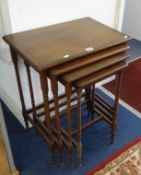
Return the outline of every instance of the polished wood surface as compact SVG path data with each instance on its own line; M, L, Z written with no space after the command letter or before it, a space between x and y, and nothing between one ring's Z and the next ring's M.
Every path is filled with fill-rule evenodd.
M62 74L64 74L70 71L72 71L76 69L80 68L89 64L94 63L98 61L102 61L101 60L106 58L117 54L128 50L129 49L129 45L128 47L127 43L123 43L125 44L121 44L114 47L112 47L103 51L94 53L89 55L90 56L85 56L75 60L73 60L67 63L65 63L59 66L57 66L48 70L48 75L51 76L58 76Z
M106 59L103 59L103 60L96 63L91 64L79 69L73 71L61 76L60 80L62 80L62 82L73 82L79 79L87 76L87 77L91 74L98 71L102 71L101 70L110 66L118 63L119 62L124 61L127 57L126 53L122 53L120 54L119 54L115 56L110 57Z
M112 129L112 141L114 141L116 127L118 106L119 93L121 82L121 75L122 71L127 65L126 60L128 56L126 51L129 49L127 42L130 38L130 37L106 26L90 18L84 18L55 25L9 35L3 37L6 42L10 45L11 54L15 69L18 84L22 107L23 114L27 129L29 121L35 128L45 139L49 146L52 163L58 160L59 164L63 165L63 158L62 154L65 146L67 147L68 165L71 166L73 162L72 155L74 147L76 148L78 165L81 165L82 147L81 137L82 135L82 131L100 121L103 120L109 124ZM100 81L112 75L116 75L117 79L117 86L114 106L112 106L95 92L95 83ZM22 89L21 78L19 75L18 64L19 55L23 58L27 74L27 80L28 80L31 103L31 109L26 109L24 98L24 94ZM31 67L38 71L39 75L43 99L43 103L39 105L36 104L34 90L32 84L32 78L30 70ZM86 105L90 119L91 120L82 125L81 120L82 116L81 109L82 105ZM72 110L77 110L77 127L74 129L72 121ZM65 94L61 95L58 95L58 82L61 82L64 86L65 90ZM53 99L49 100L49 84L48 77L50 80ZM66 127L62 126L61 117L66 115ZM41 118L44 114L44 120ZM57 150L57 157L55 153Z
M86 77L78 81L74 84L78 87L82 87L81 88L89 85L95 82L101 81L103 78L107 78L109 76L113 75L114 73L119 71L127 67L127 63L123 62L121 62L119 63L114 65L108 68L98 72L93 75L93 74L88 77Z
M69 93L67 89L71 89L72 85L76 87L78 103L77 105L78 125L77 133L78 137L76 142L77 148L77 156L78 164L81 165L82 148L81 137L81 130L90 126L94 124L95 124L95 119L93 114L96 112L99 116L98 120L104 119L107 122L112 126L111 142L113 143L114 142L117 119L119 93L121 82L121 76L117 76L117 85L115 101L114 106L111 113L105 106L106 103L104 103L104 106L97 106L97 102L94 102L95 96L95 83L113 74L120 75L121 75L121 71L127 66L126 61L127 56L126 53L122 53L116 55L93 64L73 71L64 75L60 76L59 79L64 85L66 89L67 103L67 108L68 114L67 116L69 120L68 121L68 129L70 128L71 129L71 125L72 121L70 119L71 114L70 107L70 91ZM81 126L81 95L82 89L86 89L86 93L88 90L88 110L90 111L91 117L91 121L86 123L82 128ZM73 164L72 163L71 159L72 153L68 152L69 159L68 160L69 165ZM68 137L72 135L70 132L72 130L67 133ZM104 102L103 99L102 102ZM87 95L86 98L87 100Z
M29 127L26 114L25 115L26 111L26 107L25 102L24 95L22 87L20 75L19 70L18 64L19 60L17 53L10 45L10 50L11 56L14 66L16 76L18 88L19 91L20 99L22 107L22 112L26 127L27 130Z
M102 50L121 43L124 43L131 38L124 35L124 34L110 28L90 18L84 18L73 21L46 27L41 28L4 36L4 40L12 47L15 49L18 54L22 56L25 60L37 70L40 71L71 60L79 58L81 56L87 55L94 52ZM90 48L90 51L87 50L87 48Z

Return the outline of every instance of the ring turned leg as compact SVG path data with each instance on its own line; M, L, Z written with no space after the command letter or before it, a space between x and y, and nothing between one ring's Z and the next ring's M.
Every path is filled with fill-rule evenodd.
M72 166L72 151L73 147L72 143L71 130L71 96L72 86L69 84L66 85L66 90L67 104L67 117L68 121L67 126L68 124L67 128L68 126L68 143L67 148L68 146L67 150L68 148L68 165L71 166Z
M58 147L59 158L59 162L62 166L63 163L63 159L62 156L63 146L61 132L61 121L59 111L58 96L58 86L57 79L54 77L52 77L51 80L51 85L54 98L55 115L56 121L57 138L58 138L57 142L59 143L57 143Z
M41 72L40 75L40 79L42 91L43 97L44 106L45 114L45 118L46 126L48 130L48 137L50 150L51 154L51 159L53 164L55 161L55 159L54 155L55 147L54 143L52 130L51 123L49 108L49 102L48 98L49 100L48 93L48 86L47 77L45 72Z
M33 110L33 120L36 125L37 125L37 120L36 119L37 115L36 110L35 101L33 89L32 82L31 74L29 65L27 65L29 64L24 61L27 73L28 82L30 95L32 108ZM36 130L36 131L38 135L38 130Z
M78 166L81 166L81 162L82 150L81 135L81 94L82 90L80 89L78 89L77 91L78 105L78 109L77 107L78 111L78 122L77 120L78 124L78 141L77 148L77 152Z
M91 110L90 105L91 107L90 95L91 97L91 86L86 88L85 89L86 96L85 96L87 108L88 112L88 116L90 116Z
M116 76L116 82L117 80L116 85L116 89L115 96L114 107L113 118L112 133L112 140L111 140L113 144L115 136L115 132L117 124L117 120L118 110L119 97L121 84L122 76L122 71L121 71L117 73Z
M26 108L24 98L22 87L21 82L19 71L18 66L18 57L16 52L11 46L10 49L11 55L15 70L17 81L19 93L22 107L22 112L26 127L27 130L29 128L28 121L26 114Z
M91 103L91 107L90 105L91 111L91 120L95 119L94 118L94 114L95 102L95 84L91 85L91 101L90 99Z

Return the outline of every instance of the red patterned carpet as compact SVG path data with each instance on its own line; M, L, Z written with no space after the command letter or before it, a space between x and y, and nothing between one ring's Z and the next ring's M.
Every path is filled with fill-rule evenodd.
M120 98L129 105L131 106L140 112L141 112L141 59L138 59L133 62L129 63L129 65L125 70L123 74L122 86L121 89ZM106 84L104 87L111 92L114 93L115 85L115 81L112 81L112 82Z
M105 161L89 172L85 175L141 175L141 138L138 138L138 139L129 144L120 150L112 156Z

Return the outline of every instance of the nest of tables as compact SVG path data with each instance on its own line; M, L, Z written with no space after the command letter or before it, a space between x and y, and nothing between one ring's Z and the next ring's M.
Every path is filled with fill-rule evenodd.
M117 122L118 104L120 88L121 85L122 71L127 65L126 60L128 56L126 51L129 49L127 41L131 38L130 37L106 26L90 18L83 18L80 19L52 26L4 36L4 40L9 44L12 58L14 64L21 101L23 115L27 129L29 128L29 121L37 131L39 133L44 137L50 149L50 153L52 162L55 162L55 151L57 148L59 164L63 164L62 154L65 146L67 149L68 161L68 165L72 166L72 156L73 148L76 147L77 153L76 157L79 167L81 164L81 160L83 147L81 139L84 130L103 120L109 124L111 128L111 142L114 142L115 133ZM115 96L114 105L112 106L100 96L98 94L95 89L95 84L111 75L115 75L117 83L115 91ZM24 60L27 76L32 107L29 109L26 108L19 72L18 63L18 55ZM34 68L39 74L43 99L43 103L38 105L35 99L31 76L30 67ZM82 125L82 115L81 109L82 105L86 107L88 111L89 121ZM72 124L72 111L77 110L77 125L74 130ZM65 94L58 94L58 81L65 87ZM49 99L48 94L49 92L48 79L50 79L53 98ZM62 117L66 117L66 128L61 124Z

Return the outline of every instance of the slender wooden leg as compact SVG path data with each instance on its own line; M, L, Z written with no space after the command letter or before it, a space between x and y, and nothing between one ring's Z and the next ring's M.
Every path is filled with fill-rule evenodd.
M33 112L33 120L35 124L37 124L36 117L35 119L36 115L37 117L36 110L35 102L33 89L31 75L30 68L28 64L29 63L24 62L25 64L26 69L27 73L28 82L29 86L29 89L31 101ZM37 129L36 132L38 133Z
M51 122L49 108L49 104L48 89L49 91L48 86L47 77L45 72L41 72L40 75L40 79L42 91L44 104L45 116L45 118L46 126L48 130L48 134L49 144L51 155L51 159L53 163L55 162L54 151L55 151L55 147L53 139L53 135L52 131Z
M72 86L69 84L66 85L66 90L67 104L67 117L68 121L67 126L68 124L67 128L68 126L68 165L71 166L72 166L72 148L73 144L72 146L71 130L71 96Z
M16 52L11 46L10 49L12 59L15 69L16 76L17 80L18 87L20 98L21 103L22 107L22 112L26 127L27 130L29 128L28 121L26 114L26 108L24 98L23 92L22 88L21 81L19 73L18 64L18 57Z
M85 100L86 98L87 104L86 102L88 112L88 116L90 116L90 111L91 111L90 107L91 105L90 99L91 93L91 87L86 87L88 88L85 88L86 95Z
M81 162L82 150L81 135L81 94L82 90L80 89L77 90L78 101L78 105L77 110L78 108L78 138L77 151L78 165L79 166L81 166Z
M95 104L95 84L93 84L92 87L92 99L91 112L91 120L95 119L94 118Z
M112 133L112 144L114 141L115 135L116 125L117 127L117 122L118 108L119 99L120 91L122 76L122 71L121 71L117 73L116 76L116 80L117 82L116 87L115 98L114 105L113 118Z
M55 115L56 122L56 126L58 141L57 145L58 144L59 160L59 162L62 166L63 162L62 153L63 149L63 145L61 133L61 121L59 111L58 96L58 85L56 77L52 77L51 80L51 85L54 98Z

